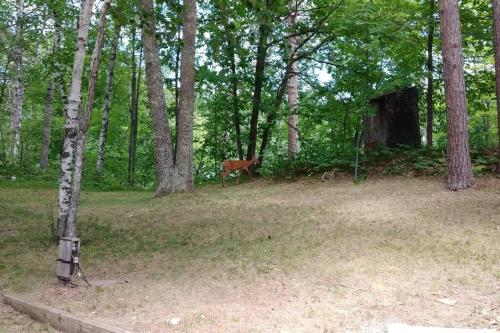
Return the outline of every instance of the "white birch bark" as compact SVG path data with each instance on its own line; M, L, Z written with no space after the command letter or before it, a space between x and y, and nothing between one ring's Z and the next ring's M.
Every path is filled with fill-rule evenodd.
M21 138L21 124L24 95L23 67L22 64L23 60L22 39L22 25L24 2L23 0L16 0L16 8L17 14L15 28L15 43L12 56L13 66L13 78L11 94L12 109L11 112L11 125L13 132L13 137L12 156L14 161L17 161L18 157Z
M74 226L68 226L67 224L71 201L72 182L73 160L79 122L79 110L81 102L81 94L82 74L86 49L88 40L88 33L94 0L86 0L81 10L79 22L78 34L74 59L71 84L65 116L65 136L63 146L63 152L61 156L61 173L59 191L59 203L58 232L60 237L75 237L75 232Z
M84 164L84 150L86 138L86 133L89 126L93 108L97 84L97 79L102 49L104 44L105 28L108 12L111 5L111 0L105 0L102 4L100 12L100 16L98 26L98 34L92 57L90 66L89 81L86 104L81 117L76 141L75 156L75 168L72 185L71 194L71 200L67 224L69 229L74 231L75 227L77 206L78 207L81 184L81 180Z
M298 1L292 1L291 4L290 13L288 17L288 25L291 33L289 38L290 54L292 61L290 77L288 81L288 100L290 111L290 115L288 121L288 155L290 159L295 159L298 152L298 116L297 112L298 106L298 82L296 74L297 74L298 70L297 62L293 60L296 56L297 44L297 37L293 33L295 29Z
M108 66L108 70L104 98L104 104L101 129L99 138L98 155L96 169L99 174L102 174L103 170L105 155L105 148L107 133L109 122L109 115L111 99L112 87L116 54L117 46L119 38L119 28L115 33L114 38L112 42L111 52L109 61Z

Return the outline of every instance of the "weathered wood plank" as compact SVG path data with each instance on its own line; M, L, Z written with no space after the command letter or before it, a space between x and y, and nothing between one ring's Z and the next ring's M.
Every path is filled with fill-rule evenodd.
M59 253L58 260L56 268L56 272L59 279L64 279L64 281L69 281L71 273L70 271L72 259L72 248L73 242L72 244L71 238L64 238L59 241Z
M44 323L48 323L55 328L64 332L73 333L131 333L128 331L111 325L98 322L94 320L53 308L49 306L32 301L16 295L9 294L7 295L3 295L3 302L9 305L16 310L29 316L35 320Z

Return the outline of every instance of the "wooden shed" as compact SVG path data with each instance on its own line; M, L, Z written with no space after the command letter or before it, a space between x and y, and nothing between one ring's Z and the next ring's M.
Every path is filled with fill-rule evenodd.
M375 111L373 115L366 116L364 120L365 134L365 146L370 148L379 146L384 147L395 147L399 145L405 145L413 147L420 147L421 143L418 112L418 98L416 86L388 93L374 98L370 101Z

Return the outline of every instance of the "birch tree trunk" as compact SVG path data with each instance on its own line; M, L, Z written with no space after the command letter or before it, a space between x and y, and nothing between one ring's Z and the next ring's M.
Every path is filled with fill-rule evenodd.
M288 83L288 101L291 114L288 119L288 155L291 160L295 159L298 152L298 116L297 112L298 106L298 82L296 74L298 73L298 69L297 62L293 59L296 57L297 41L297 37L292 33L295 31L295 27L298 5L297 1L291 1L291 10L288 19L288 24L291 34L289 38L291 65L291 74Z
M109 121L109 115L111 99L114 70L116 56L116 52L119 39L119 32L120 28L118 26L112 41L111 52L109 61L108 66L108 70L104 98L104 105L102 118L102 122L99 140L98 153L96 169L99 174L102 174L103 170L105 154L105 146Z
M435 25L434 18L435 4L435 0L429 0L429 8L430 12L429 17L428 36L427 43L427 75L428 73L427 82L427 91L426 100L427 114L426 135L427 147L432 147L433 143L433 115L434 111L433 100L434 91L433 78L434 70L433 51L434 37Z
M496 82L496 89L497 111L498 133L498 158L496 170L496 174L500 174L500 0L493 0L493 21L494 43L495 62Z
M195 94L195 53L196 31L196 13L197 11L196 0L183 0L183 46L181 54L180 84L178 121L176 149L176 167L180 176L183 180L183 187L181 191L191 192L194 190L193 169L193 121Z
M462 53L460 23L458 4L458 0L449 0L445 1L440 1L440 12L442 48L444 68L445 95L447 115L447 142L448 176L448 189L455 190L468 188L474 185L468 143L467 111L466 100L466 90L464 76L464 63Z
M76 143L75 168L72 186L71 203L68 218L68 227L75 228L76 216L79 199L81 184L81 180L84 164L84 154L86 135L89 126L93 108L97 84L97 79L102 50L104 44L105 28L108 12L111 5L111 0L105 0L101 6L98 28L98 32L91 60L89 76L89 83L85 108L81 116Z
M79 121L79 110L81 102L81 94L82 74L86 49L88 40L88 33L94 0L85 0L84 4L81 9L76 47L73 66L71 86L66 109L63 150L61 157L61 171L59 191L59 202L58 231L59 237L75 237L75 232L74 225L69 226L67 225L71 202L73 160L78 129Z
M22 113L24 98L24 86L22 62L23 62L22 41L22 26L24 4L24 0L16 0L16 8L17 14L15 28L15 44L12 52L13 70L13 77L11 97L12 106L11 115L11 125L13 132L13 138L12 155L14 162L18 159L21 136L21 125Z
M13 55L8 55L7 58L6 62L3 68L2 79L2 84L0 90L0 106L2 106L4 100L7 83L7 79L8 75L9 67L11 63L11 56Z
M48 165L48 156L50 144L51 134L51 127L53 107L53 102L55 90L55 81L63 74L58 74L61 70L58 63L54 62L51 71L52 71L48 89L45 103L44 124L42 135L42 144L40 160L40 170L45 171ZM56 60L58 57L58 53L60 46L61 37L60 34L59 25L56 23L54 26L54 42L52 51L52 55ZM57 18L54 14L54 19L56 22Z

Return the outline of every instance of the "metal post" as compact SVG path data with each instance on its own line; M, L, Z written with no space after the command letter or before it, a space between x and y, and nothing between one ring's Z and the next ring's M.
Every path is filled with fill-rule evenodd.
M354 183L358 182L357 176L358 176L359 158L359 150L360 142L361 132L358 132L357 135L356 151L355 164Z

